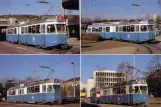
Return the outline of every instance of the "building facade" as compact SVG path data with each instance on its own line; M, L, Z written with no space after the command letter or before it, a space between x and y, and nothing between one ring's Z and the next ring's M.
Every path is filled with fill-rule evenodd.
M114 84L126 81L126 73L124 72L111 71L105 70L101 70L99 71L94 71L94 76L95 86L98 87L104 87L113 86Z
M92 77L88 79L87 82L87 98L90 97L90 90L95 87L95 82L93 77Z

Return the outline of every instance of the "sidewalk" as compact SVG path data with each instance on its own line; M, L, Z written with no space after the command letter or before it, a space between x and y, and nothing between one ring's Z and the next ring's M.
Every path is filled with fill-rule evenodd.
M110 49L103 49L99 50L87 51L81 53L83 54L135 54L137 50L137 47L134 47L130 46L132 47L122 47Z
M79 47L80 49L80 40L79 40L76 38L68 38L67 41L68 45L74 46L75 47Z

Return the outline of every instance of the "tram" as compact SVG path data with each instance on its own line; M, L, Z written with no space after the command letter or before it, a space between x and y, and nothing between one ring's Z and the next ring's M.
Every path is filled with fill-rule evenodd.
M127 83L124 83L121 85L111 87L107 87L101 88L99 90L95 88L91 89L90 94L90 101L94 103L105 103L122 104L134 105L141 104L147 104L148 100L148 92L147 83L145 81L141 80L133 80Z
M13 25L8 27L7 29L6 40L13 43L17 43L29 45L33 45L38 47L45 48L57 46L63 46L67 44L67 38L66 27L66 23L64 19L56 17L56 19L48 19L41 21L36 21L24 24L24 23L17 25Z
M153 22L152 20L147 20L145 21L129 22L120 22L114 23L116 22L106 23L94 23L91 25L89 25L86 32L89 33L99 34L103 39L110 39L124 41L137 42L135 43L146 42L151 42L155 41L155 36L154 31L155 33Z
M49 80L44 80L31 83L25 86L26 85L22 85L14 87L13 87L7 90L7 100L8 102L17 103L57 103L61 104L62 102L61 92L61 88L60 83L58 79L51 80L47 79Z

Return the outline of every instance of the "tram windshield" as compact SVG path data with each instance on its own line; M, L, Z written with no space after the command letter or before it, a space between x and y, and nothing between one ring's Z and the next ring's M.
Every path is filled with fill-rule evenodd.
M47 88L47 92L53 92L54 90L53 86L52 85L48 85Z
M139 86L133 86L135 87L134 92L135 93L140 93Z
M147 93L147 86L140 86L141 93Z
M57 32L60 33L66 33L66 28L65 24L56 24Z
M53 85L55 92L59 92L60 90L60 85Z
M154 26L152 25L148 25L148 31L154 31Z

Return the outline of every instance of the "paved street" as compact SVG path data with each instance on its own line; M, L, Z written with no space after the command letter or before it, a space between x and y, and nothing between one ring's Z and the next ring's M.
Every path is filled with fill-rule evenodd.
M82 102L81 107L132 107L134 106L122 105L108 104L95 104L91 103L93 104L87 104L83 103ZM161 104L159 103L151 103L146 106L145 107L161 107ZM138 107L142 107L144 106L135 106Z
M80 105L78 104L71 104L57 105L48 105L50 104L46 105L34 104L13 104L5 102L0 102L0 107L80 107Z
M80 50L81 49L77 46L75 46L67 50L61 50L55 49L57 50L51 49L39 49L33 46L28 46L17 44L5 42L0 42L0 54L69 54L67 53L72 54L78 54Z

